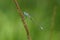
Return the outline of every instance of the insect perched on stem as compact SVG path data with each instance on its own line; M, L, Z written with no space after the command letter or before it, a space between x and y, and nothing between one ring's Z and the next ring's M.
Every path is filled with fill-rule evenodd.
M36 23L35 19L32 17L30 16L32 15L28 15L30 14L24 11L23 14L24 12L24 16L28 17L34 24L40 27L40 30L43 30L44 29L41 25Z

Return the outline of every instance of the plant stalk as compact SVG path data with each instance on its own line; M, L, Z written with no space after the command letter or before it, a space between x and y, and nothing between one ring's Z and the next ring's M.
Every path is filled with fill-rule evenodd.
M27 24L25 20L24 14L23 13L17 1L18 0L13 0L17 8L17 10L19 14L21 17L23 24L27 34L27 39L30 40L31 40L30 32L29 32Z

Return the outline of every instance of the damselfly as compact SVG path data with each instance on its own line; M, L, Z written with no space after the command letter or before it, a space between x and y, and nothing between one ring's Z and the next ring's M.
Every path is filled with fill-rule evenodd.
M24 16L27 16L35 25L39 26L39 27L42 31L44 29L41 25L41 24L36 23L35 19L30 15L28 15L30 14L24 11L23 14L24 12Z

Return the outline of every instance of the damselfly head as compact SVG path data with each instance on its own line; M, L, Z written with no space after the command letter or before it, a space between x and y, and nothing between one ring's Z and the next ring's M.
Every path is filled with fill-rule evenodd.
M24 11L23 14L24 12L24 16L28 16L26 17L31 18L31 16L29 15L30 14Z
M26 16L30 15L28 13L24 11L25 12L23 12L25 16Z
M41 24L40 26L40 30L44 30L44 28Z

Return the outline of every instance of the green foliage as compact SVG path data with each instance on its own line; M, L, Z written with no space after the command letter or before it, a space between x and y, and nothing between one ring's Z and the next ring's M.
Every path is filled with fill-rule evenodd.
M25 11L28 12L31 16L33 20L33 21L31 20L28 17L24 19L26 19L26 21L28 25L29 30L32 38L32 40L49 40L49 36L50 36L51 18L53 14L53 8L54 8L54 0L18 0L19 4L23 12ZM15 5L14 3L13 0L0 0L0 40L27 40L27 36L26 36L26 33L22 22L20 16L18 13ZM60 40L59 36L60 37L60 0L55 0L56 3L56 6L57 6L57 10L56 10L56 19L55 19L55 26L54 26L53 38L52 38L53 40ZM41 30L40 26L42 26L43 27L43 30ZM33 22L34 21L34 22Z

